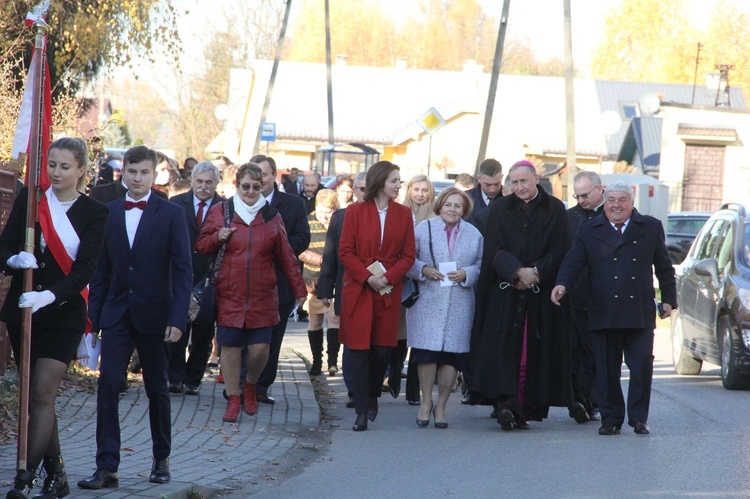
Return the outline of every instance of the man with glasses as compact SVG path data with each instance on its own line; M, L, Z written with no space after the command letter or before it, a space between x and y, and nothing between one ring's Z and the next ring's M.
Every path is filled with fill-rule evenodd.
M574 403L582 404L586 411L586 418L578 411L570 411L571 417L578 413L577 423L600 420L596 399L595 380L596 373L591 342L591 333L588 328L586 298L588 290L588 272L585 268L577 278L571 292L571 369ZM601 177L597 173L589 171L580 171L574 178L574 198L578 201L577 205L567 210L571 241L573 240L579 225L593 218L602 212L604 200Z
M261 193L266 199L269 205L278 211L286 229L289 243L296 256L307 250L311 237L304 200L299 195L289 194L281 191L275 183L277 170L275 160L271 157L263 155L255 155L249 161L258 164L263 174L263 183ZM267 363L256 384L256 397L260 403L275 404L275 399L268 394L269 389L276 379L280 351L288 320L295 303L295 298L290 285L280 267L276 265L276 271L280 322L272 328L272 335Z

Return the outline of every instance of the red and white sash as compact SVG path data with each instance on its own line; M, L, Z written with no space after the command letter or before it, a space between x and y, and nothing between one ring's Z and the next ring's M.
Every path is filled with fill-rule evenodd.
M47 188L40 201L38 212L40 225L46 244L55 260L63 272L67 275L71 272L80 244L80 239L60 203L52 191L52 188ZM88 306L89 289L88 285L79 292ZM86 333L90 332L91 324L87 316L86 325Z

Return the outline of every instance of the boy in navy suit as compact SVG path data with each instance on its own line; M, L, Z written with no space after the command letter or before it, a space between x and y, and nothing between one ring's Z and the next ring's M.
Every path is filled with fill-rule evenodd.
M126 151L123 161L123 179L129 190L125 198L108 204L111 215L107 225L104 246L97 271L90 285L89 317L94 331L101 331L102 345L100 376L97 397L97 469L93 476L78 482L79 487L89 489L117 487L121 444L118 407L119 401L118 389L134 344L138 348L146 393L149 399L149 415L153 445L153 464L149 482L166 484L170 479L168 459L171 449L171 409L167 381L168 345L180 339L186 327L190 294L192 287L192 269L189 239L183 208L157 196L151 191L157 162L156 152L142 145Z

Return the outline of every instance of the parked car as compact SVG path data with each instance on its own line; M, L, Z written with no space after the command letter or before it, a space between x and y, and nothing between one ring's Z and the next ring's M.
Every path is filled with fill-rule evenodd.
M732 203L724 205L710 217L698 234L682 264L676 270L678 310L673 313L671 321L671 339L673 363L676 374L691 375L698 374L701 370L703 360L721 366L722 385L728 389L750 389L750 221L744 206Z
M710 217L712 213L704 212L684 212L669 213L668 218L666 232L666 245L673 263L676 265L682 263L686 256L694 239L704 224Z
M441 179L439 180L431 180L435 191L436 198L444 188L455 185L454 180Z

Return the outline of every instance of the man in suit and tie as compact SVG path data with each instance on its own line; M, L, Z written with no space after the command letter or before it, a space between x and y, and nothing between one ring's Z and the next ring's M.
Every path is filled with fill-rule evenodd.
M261 192L271 207L275 208L279 213L286 229L290 246L297 256L307 249L311 238L310 229L307 219L307 214L303 200L299 195L289 194L280 191L275 182L277 170L275 160L271 157L263 155L256 155L251 158L249 162L258 164L263 174L263 184ZM288 320L296 301L290 285L280 267L276 265L277 284L280 322L273 328L268 361L256 384L256 397L260 403L274 404L275 400L268 394L268 390L274 382L276 377L281 346Z
M654 272L659 282L663 311L660 315L662 319L668 317L677 306L674 270L666 248L664 231L660 220L643 215L634 209L632 187L624 182L612 182L604 190L604 213L581 225L557 276L557 284L551 294L551 301L559 306L561 299L574 284L579 273L588 265L588 326L592 333L592 342L596 371L596 389L602 424L599 430L599 435L617 435L625 421L626 407L620 383L623 356L630 373L627 402L627 422L638 436L650 436L648 420L653 369L653 349L656 308L654 297L653 278Z
M477 216L486 211L491 202L497 197L502 197L502 166L499 161L491 158L486 158L480 165L479 172L477 179L479 186L465 191L473 201L473 209L471 214L467 221L476 227L482 232L485 224L487 213L477 221Z
M198 395L200 385L210 356L215 327L213 323L207 324L191 321L185 334L171 346L169 366L169 393L184 393L188 395ZM172 202L183 208L188 229L192 254L193 286L205 278L209 259L194 248L195 242L210 207L223 199L215 192L220 178L220 172L212 162L202 161L192 168L191 191L170 198ZM189 357L186 361L185 354L190 339Z
M182 336L186 326L192 279L190 245L184 210L152 193L151 187L155 177L156 152L144 146L137 146L127 151L123 159L124 167L123 179L128 188L127 198L109 203L110 215L106 228L105 241L98 267L90 286L89 315L93 331L101 331L101 364L97 398L97 439L96 470L93 476L78 482L79 487L87 489L117 487L121 445L118 388L134 344L139 351L145 388L149 401L149 416L153 446L153 462L149 482L164 483L170 481L169 458L171 450L171 410L167 381L168 347Z

